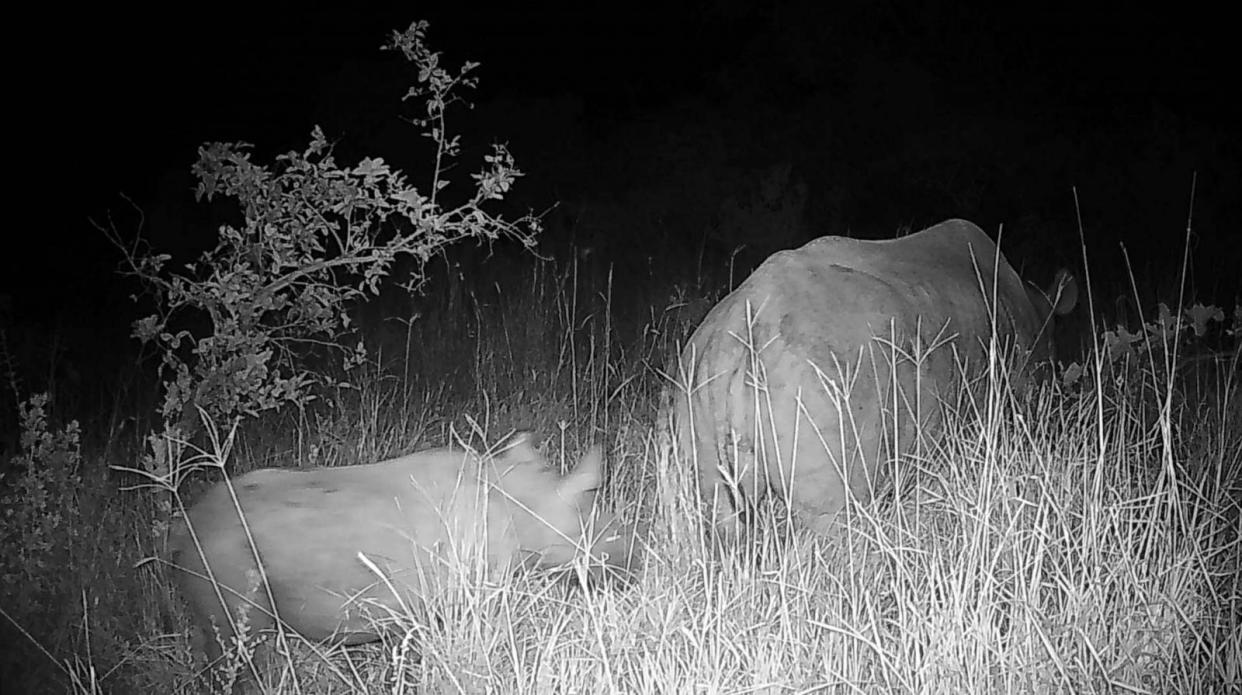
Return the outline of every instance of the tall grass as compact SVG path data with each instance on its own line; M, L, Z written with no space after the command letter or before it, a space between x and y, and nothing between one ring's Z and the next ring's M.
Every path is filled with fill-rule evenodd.
M1242 418L1234 365L1218 372L1213 399L1171 399L1167 408L1150 408L1151 389L1126 389L1135 372L1104 371L1075 390L1050 386L1020 401L992 392L992 406L948 424L940 447L900 463L903 476L873 503L848 509L849 532L828 541L786 522L778 501L756 516L743 545L718 554L707 540L691 470L655 437L662 366L694 322L673 286L617 289L606 274L542 263L520 280L469 291L462 285L385 312L413 322L369 322L369 337L381 357L358 391L343 391L333 407L254 425L243 431L224 468L233 474L266 465L337 465L371 461L460 437L490 444L516 427L545 432L548 458L567 466L593 441L604 442L610 466L607 502L641 527L642 566L633 581L578 585L541 573L473 586L455 600L399 620L390 641L348 649L295 645L266 684L275 692L770 693L1223 692L1242 684L1242 589L1239 585ZM189 618L159 562L134 565L162 552L144 492L117 490L124 480L105 466L132 464L81 450L76 489L65 489L64 459L28 459L4 477L4 667L5 692L199 692L210 687L191 645ZM32 477L45 477L57 495L34 498L17 490Z

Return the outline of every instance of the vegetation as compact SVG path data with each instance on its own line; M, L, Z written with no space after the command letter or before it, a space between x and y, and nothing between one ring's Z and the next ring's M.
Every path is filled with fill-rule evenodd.
M165 291L157 317L141 324L145 336L161 344L166 393L144 471L167 481L186 464L207 460L234 474L267 465L335 465L365 462L458 438L490 443L519 426L548 433L549 459L569 462L592 441L604 442L611 467L606 499L646 527L642 573L632 581L578 589L543 575L519 575L500 586L481 586L464 605L440 606L441 625L405 624L392 641L348 649L295 644L282 670L269 675L274 692L1075 692L1220 692L1242 682L1239 530L1242 526L1242 414L1238 386L1242 310L1227 319L1195 307L1105 335L1084 368L1021 401L993 391L926 460L900 461L891 488L873 504L850 510L851 532L834 544L789 525L775 502L739 551L718 556L708 546L688 464L674 459L656 435L665 362L722 287L701 280L671 288L657 268L647 271L653 295L618 303L610 276L585 263L498 256L487 263L493 282L459 285L455 269L423 264L455 235L434 236L436 218L498 228L399 192L413 190L377 162L340 170L318 133L307 151L282 158L274 176L252 167L242 147L207 149L200 165L224 174L202 189L238 195L246 224L223 228L221 244L195 274L168 280L161 261L133 268ZM159 562L164 498L128 488L146 479L111 469L139 459L140 430L71 422L56 402L34 397L23 408L20 453L0 471L0 569L5 645L0 681L23 692L196 692L217 687L195 659L189 617ZM426 280L424 294L401 300L400 323L367 321L361 330L368 357L340 337L350 301L375 292L400 252L417 258L412 281ZM311 212L272 202L307 185L350 212L321 227L295 225ZM193 404L226 426L183 450L182 412ZM207 311L213 333L168 323L176 307ZM351 360L339 368L301 345L331 341ZM507 190L484 172L469 207ZM801 198L774 194L773 213L785 224ZM756 208L733 207L733 229L758 224ZM393 233L390 216L404 216L411 225L382 240L368 234ZM191 499L204 480L193 477L180 490ZM239 340L206 342L224 328ZM238 184L270 183L259 192Z

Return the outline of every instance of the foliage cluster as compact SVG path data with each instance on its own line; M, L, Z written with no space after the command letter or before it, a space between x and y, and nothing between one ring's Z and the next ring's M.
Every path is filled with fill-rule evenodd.
M448 246L469 240L489 242L505 237L531 248L540 223L530 214L512 222L487 211L488 204L503 199L521 173L505 146L498 144L484 157L485 167L473 174L474 190L457 207L447 207L441 202L450 183L446 175L461 152L459 136L450 134L445 119L447 109L461 99L455 92L475 85L472 62L450 73L425 43L425 21L395 33L388 48L401 51L418 69L418 80L405 97L425 101L425 115L411 120L437 147L428 191L424 192L379 158L365 158L353 166L339 166L324 133L316 126L307 149L278 156L271 167L255 163L247 143L211 143L201 148L194 169L200 199L226 196L237 201L244 221L240 227L221 225L218 246L180 272L169 269L170 256L121 245L132 273L148 285L158 312L135 323L135 337L158 346L166 388L162 413L167 422L185 424L196 417L195 406L215 421L230 422L287 404L303 406L326 388L345 385L311 369L316 351L338 353L345 372L367 360L362 341L351 342L350 305L379 292L382 283L399 261L414 261L406 289L417 292L425 264ZM185 327L185 313L208 320L205 332Z
M22 433L20 451L11 458L0 472L0 545L5 551L0 557L0 582L3 586L5 603L14 606L42 606L48 598L43 592L53 593L60 582L57 576L73 564L68 554L72 545L66 542L78 528L76 517L78 510L77 499L82 483L77 471L81 463L79 424L73 420L57 431L49 431L47 395L39 394L19 406Z

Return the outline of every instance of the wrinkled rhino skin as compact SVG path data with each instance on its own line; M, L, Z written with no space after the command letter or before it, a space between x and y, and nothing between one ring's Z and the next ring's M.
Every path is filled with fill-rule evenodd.
M1071 312L1077 297L1076 283L1066 271L1059 272L1051 294L1025 284L981 229L968 221L951 220L903 238L879 242L827 236L769 257L750 277L712 309L683 349L672 397L672 440L681 461L697 469L702 497L711 507L717 531L736 532L739 510L770 490L787 495L794 513L815 531L830 533L849 493L869 501L879 463L913 448L917 420L933 432L941 419L940 398L950 399L963 381L954 352L965 359L972 377L985 365L994 303L998 343L1019 349L1010 353L1019 366L1013 381L1019 388L1032 367L1052 357L1050 317ZM892 343L908 355L925 354L917 369L909 358L894 357ZM834 401L848 394L848 407L839 411ZM922 350L915 351L915 336L921 336Z
M233 620L244 606L251 632L272 627L276 613L283 625L311 640L354 644L378 639L375 619L435 596L445 596L462 587L463 577L496 576L522 565L555 566L569 563L589 545L593 558L623 565L624 544L617 538L600 540L608 519L592 517L594 491L601 483L602 454L596 446L565 476L549 468L523 433L490 458L452 449L427 450L375 464L332 468L257 470L230 481L254 544L249 541L225 482L216 486L192 507L170 536L170 560L174 574L204 631L209 656L221 654L212 626L227 640L234 632ZM383 580L357 557L361 552L385 575ZM257 554L270 588L270 597L259 580Z

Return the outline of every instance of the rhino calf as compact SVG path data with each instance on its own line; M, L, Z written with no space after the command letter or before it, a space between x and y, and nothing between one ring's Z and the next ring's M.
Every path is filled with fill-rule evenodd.
M611 521L593 513L594 492L602 480L602 455L596 446L565 476L550 468L522 433L491 457L452 449L427 450L375 464L303 470L271 469L253 471L209 490L170 535L171 561L178 583L205 632L209 655L219 657L220 649L211 626L226 640L235 634L235 623L243 613L251 631L281 625L311 640L355 644L380 638L377 623L390 614L463 588L468 581L509 572L520 566L560 566L585 553L614 565L625 564L625 541L598 535Z

